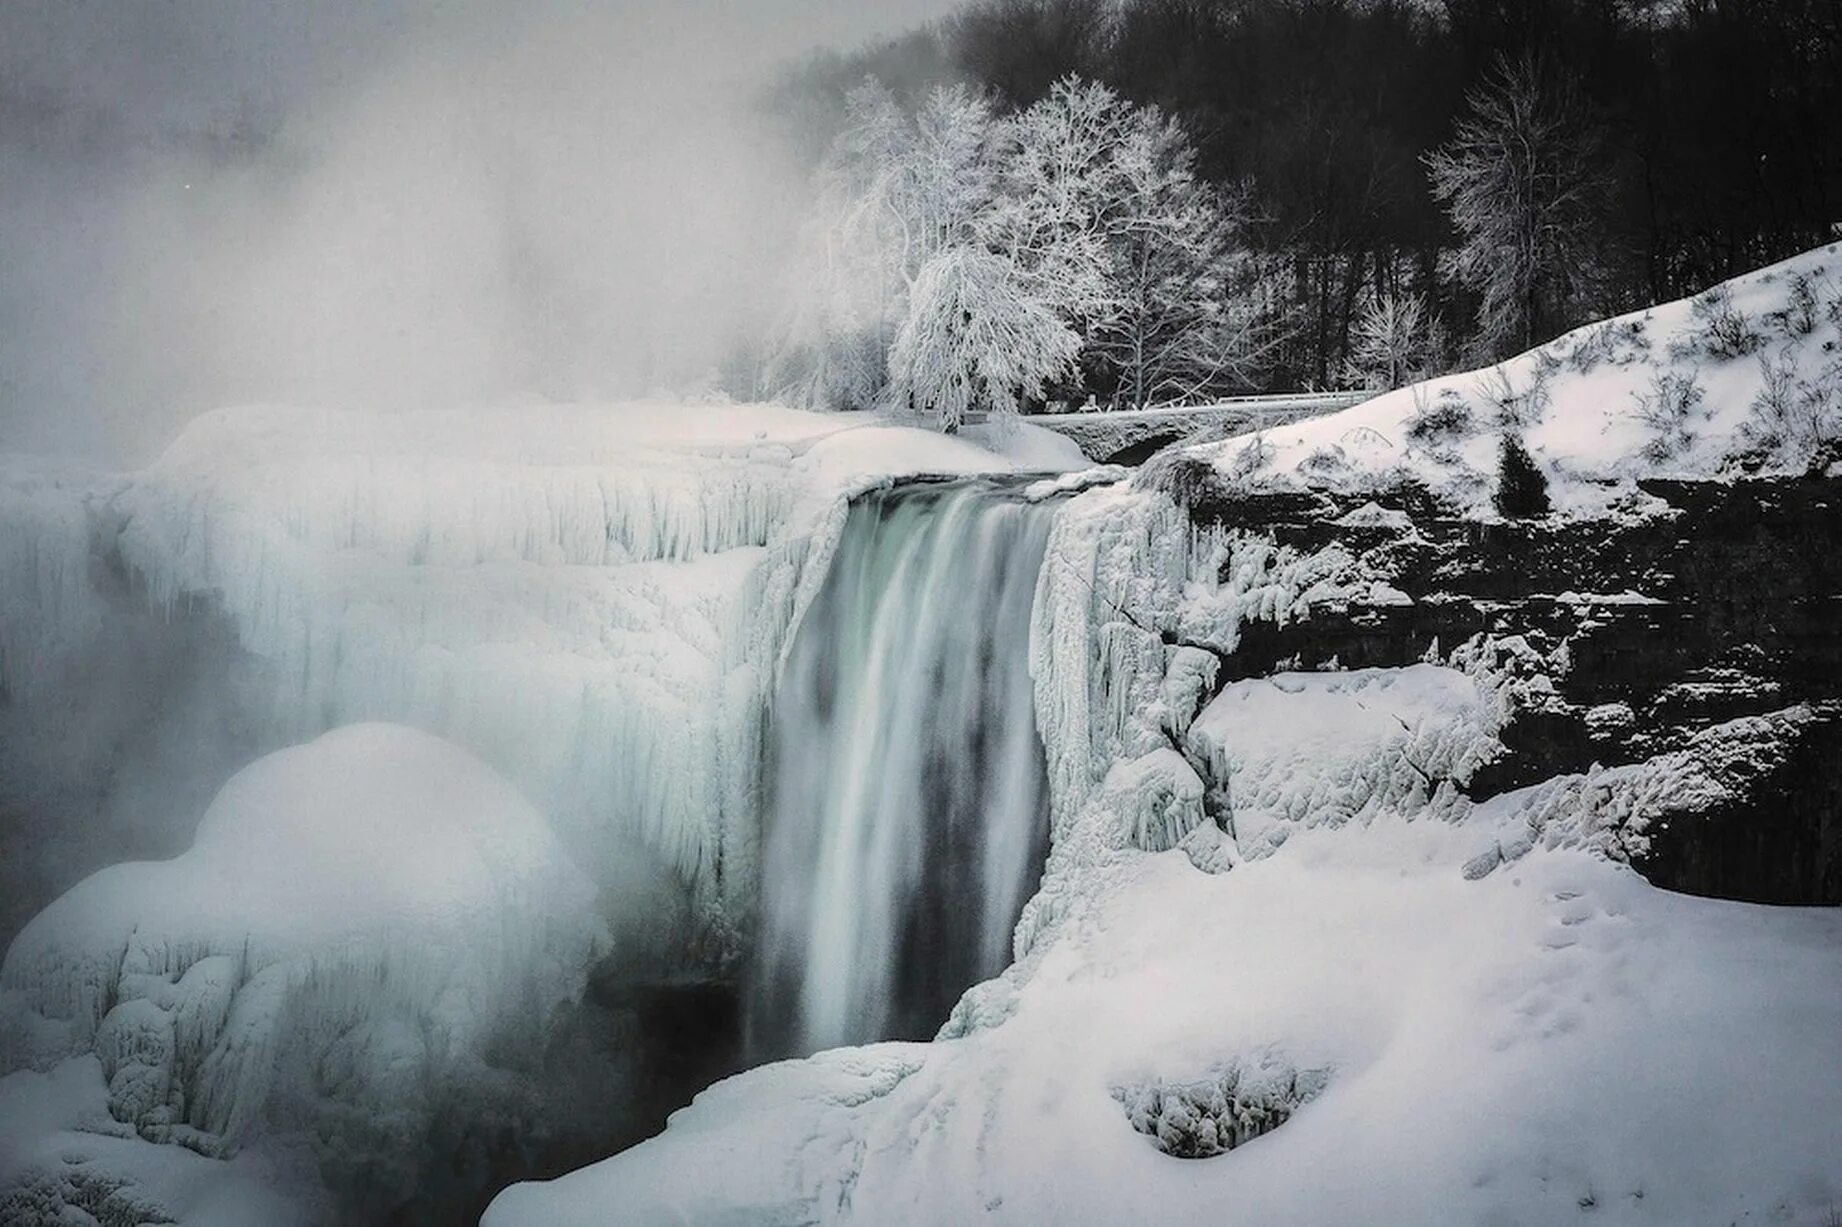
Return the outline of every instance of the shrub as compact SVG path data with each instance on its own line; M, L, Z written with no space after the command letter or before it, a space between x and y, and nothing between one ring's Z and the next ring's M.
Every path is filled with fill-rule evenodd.
M1506 366L1500 364L1484 375L1481 381L1484 394L1497 408L1498 425L1509 427L1520 426L1540 419L1550 403L1549 381L1550 366L1537 362L1527 388L1519 391Z
M1767 322L1778 329L1790 341L1813 333L1818 323L1819 307L1816 279L1811 275L1799 273L1792 277L1785 307L1767 315Z
M1443 396L1431 405L1417 404L1415 413L1406 422L1406 433L1412 440L1423 445L1432 445L1469 435L1474 430L1474 416L1468 404L1456 396Z
M1701 323L1699 342L1701 349L1711 357L1722 361L1753 354L1764 344L1764 337L1753 325L1748 316L1733 304L1730 288L1720 284L1694 300L1691 307L1692 313Z
M1783 451L1790 462L1819 470L1831 462L1842 443L1842 403L1837 403L1842 384L1842 360L1834 361L1812 379L1797 379L1794 361L1788 354L1775 361L1761 358L1761 388L1750 406L1751 418L1742 429L1750 442L1769 451Z
M1703 392L1694 374L1680 375L1661 371L1654 378L1648 392L1633 392L1638 417L1655 433L1644 452L1653 461L1665 460L1688 446L1694 437L1687 424L1703 399Z
M1499 455L1498 480L1493 500L1496 510L1508 519L1541 517L1549 513L1551 505L1547 490L1547 480L1517 435L1506 433L1502 437Z

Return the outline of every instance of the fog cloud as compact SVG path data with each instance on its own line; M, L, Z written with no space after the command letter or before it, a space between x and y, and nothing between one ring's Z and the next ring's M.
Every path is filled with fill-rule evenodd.
M573 399L627 395L698 382L771 307L771 270L799 189L751 103L763 78L777 64L816 45L849 46L945 12L947 0L581 3L413 5L354 0L299 4L193 0L158 7L82 0L28 0L0 8L0 448L84 452L116 463L145 459L196 411L249 399L400 407L530 397Z

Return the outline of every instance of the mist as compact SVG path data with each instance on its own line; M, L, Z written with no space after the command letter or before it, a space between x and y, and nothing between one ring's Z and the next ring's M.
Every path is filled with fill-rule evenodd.
M851 46L946 12L945 0L905 0L869 8L848 2L459 4L439 9L356 0L301 7L193 0L159 8L26 2L0 10L0 449L77 455L115 466L146 461L198 411L256 401L395 409L488 402L597 399L704 388L773 311L774 265L799 206L804 174L755 104L775 67L817 46Z

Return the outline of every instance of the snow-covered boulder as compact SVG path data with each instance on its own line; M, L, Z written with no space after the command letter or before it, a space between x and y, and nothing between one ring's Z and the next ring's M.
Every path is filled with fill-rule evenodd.
M121 864L92 875L41 912L13 942L0 969L0 1050L5 1070L50 1069L69 1059L98 1061L109 1117L146 1140L176 1142L206 1155L227 1155L264 1134L305 1131L328 1168L404 1162L440 1097L483 1077L493 1047L534 1045L555 1006L580 994L591 962L609 944L592 885L567 857L542 817L504 780L456 746L407 727L369 724L344 727L251 764L227 783L202 818L191 850L169 861Z

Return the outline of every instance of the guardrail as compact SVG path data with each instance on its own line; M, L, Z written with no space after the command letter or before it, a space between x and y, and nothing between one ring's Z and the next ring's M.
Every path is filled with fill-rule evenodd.
M1318 392L1252 395L1192 404L1154 406L1135 410L1098 410L1063 413L1040 413L1023 415L1024 419L1043 424L1059 421L1071 423L1089 421L1124 422L1239 414L1251 416L1272 416L1279 420L1290 420L1341 410L1370 399L1375 393L1361 392Z

